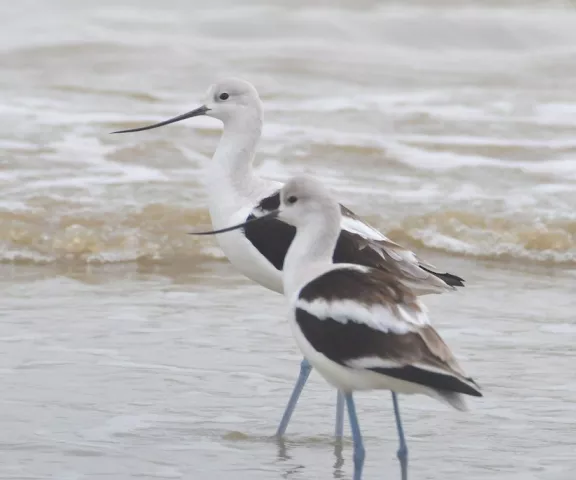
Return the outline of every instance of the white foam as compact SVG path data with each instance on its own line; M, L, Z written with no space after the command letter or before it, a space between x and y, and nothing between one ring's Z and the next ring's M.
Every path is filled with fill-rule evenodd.
M541 262L570 263L576 262L576 249L562 250L544 249L540 250L530 249L521 244L508 240L500 234L490 231L484 232L484 238L475 238L471 237L465 240L455 238L437 231L433 228L412 230L411 234L422 241L426 246L443 250L449 252L481 257L491 257L508 256L514 258Z

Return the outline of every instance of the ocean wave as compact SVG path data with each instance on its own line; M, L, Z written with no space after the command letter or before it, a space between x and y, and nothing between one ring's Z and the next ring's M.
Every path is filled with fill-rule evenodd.
M449 136L441 136L385 133L343 132L328 128L274 124L270 124L265 127L264 133L266 137L275 140L280 138L294 147L294 151L290 151L286 146L276 150L268 147L267 154L277 154L283 150L290 153L290 157L308 157L310 149L314 149L314 156L334 156L344 153L366 158L374 158L380 161L384 160L422 171L446 171L459 169L463 167L515 171L528 175L539 175L546 174L564 181L576 179L576 166L573 159L573 151L576 146L573 140L540 141L527 139L503 140L497 137ZM521 156L526 156L530 160L523 160Z
M67 263L108 264L134 262L164 262L186 258L189 262L223 259L223 255L210 240L194 237L187 234L199 225L209 226L210 222L208 211L182 208L157 204L151 204L141 208L130 209L124 212L113 212L64 214L57 218L48 219L40 209L34 212L0 212L0 263L28 264Z
M190 209L162 204L151 204L141 208L134 208L121 212L63 215L59 218L47 220L41 211L29 212L0 212L0 262L20 264L74 263L107 264L141 262L161 263L182 262L192 265L200 265L225 259L213 238L201 238L190 236L188 232L208 227L210 223L209 213L203 209ZM489 259L512 259L531 262L557 264L576 264L576 220L536 220L527 223L513 218L500 218L453 210L448 210L408 217L387 228L379 218L368 218L373 224L382 228L392 239L412 247L417 251L431 249L442 251L451 254Z
M525 222L511 218L490 217L463 211L443 211L420 216L407 218L387 232L390 237L401 243L413 243L417 247L430 248L448 253L494 260L504 259L553 264L576 264L576 220L535 220L531 222Z

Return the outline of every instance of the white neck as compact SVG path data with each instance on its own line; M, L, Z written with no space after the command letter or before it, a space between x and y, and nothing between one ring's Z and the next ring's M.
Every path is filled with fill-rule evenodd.
M323 273L331 268L334 251L340 232L341 213L339 208L331 208L330 211L326 210L317 214L310 215L303 219L303 224L297 228L296 235L288 251L284 262L283 275L284 294L290 299L307 283L315 277Z
M212 215L219 213L224 214L228 211L233 211L255 192L261 180L253 174L253 163L256 147L261 135L262 127L262 118L258 115L247 115L240 119L231 119L225 122L223 133L207 172L207 188L210 199L210 209Z

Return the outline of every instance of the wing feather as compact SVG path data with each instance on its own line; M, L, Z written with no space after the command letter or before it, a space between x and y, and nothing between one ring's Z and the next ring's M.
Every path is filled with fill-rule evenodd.
M463 279L453 274L438 272L432 265L423 262L411 251L392 241L373 227L362 220L346 207L341 206L342 220L342 229L333 257L334 263L351 263L379 269L395 274L407 285L419 294L441 293L457 286L464 286ZM277 270L282 270L284 257L295 235L295 228L278 220L270 220L264 225L252 224L244 230L246 236ZM267 212L277 209L280 204L279 190L261 200L248 218L258 217ZM273 238L273 242L263 234L266 230Z
M314 348L331 360L349 368L369 370L436 389L481 396L479 389L472 379L466 376L448 347L431 325L423 308L413 293L390 274L376 269L361 271L356 268L341 267L331 270L305 285L299 293L295 304L296 320L304 335Z

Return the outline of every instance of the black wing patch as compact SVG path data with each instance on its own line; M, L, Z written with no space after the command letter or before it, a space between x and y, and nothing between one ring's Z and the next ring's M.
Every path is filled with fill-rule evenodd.
M280 220L274 219L268 219L260 222L254 222L244 226L244 235L265 258L279 271L283 270L284 259L296 233L296 228ZM379 254L371 249L359 250L354 240L355 234L342 230L333 257L333 263L352 263L372 267L377 266L382 269L385 264ZM247 221L255 218L255 214L249 214Z
M296 228L276 219L267 219L259 222L254 222L250 223L244 227L244 235L252 244L277 270L281 271L283 267L285 256L296 233ZM254 214L250 214L247 219L248 220L255 218Z
M376 331L363 324L350 321L344 323L330 319L320 319L305 310L297 308L295 314L296 320L305 337L315 350L323 354L334 362L344 365L347 360L375 355L379 349L375 337Z
M265 212L272 211L278 209L280 205L280 193L278 190L277 192L261 200L261 201L256 208L261 210Z
M265 258L278 270L282 270L285 257L291 243L295 236L296 228L277 219L271 219L260 222L251 223L244 227L244 235ZM374 250L367 248L359 249L360 241L365 241L362 237L350 232L342 230L337 243L333 258L334 263L346 263L359 264L364 266L382 268L386 265L381 256ZM276 193L263 199L255 209L265 212L276 210L280 204L280 193ZM247 220L255 218L253 213L248 216Z
M250 223L243 228L244 235L261 254L280 272L283 268L284 260L291 243L295 236L296 232L296 228L280 220L274 219L267 219L260 222ZM256 218L254 211L260 211L264 213L278 209L280 205L280 194L278 190L277 192L261 200L252 213L248 216L246 220L250 220Z

